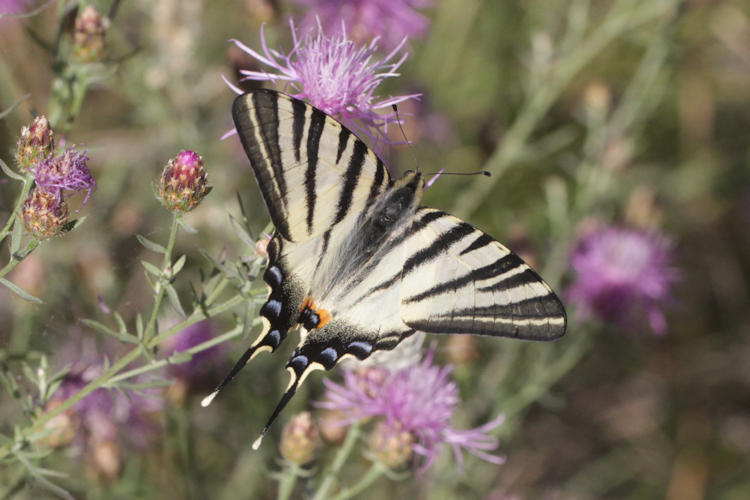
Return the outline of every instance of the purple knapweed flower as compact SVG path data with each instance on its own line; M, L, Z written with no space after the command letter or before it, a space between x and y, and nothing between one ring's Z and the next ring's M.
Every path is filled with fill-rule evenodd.
M316 32L309 30L300 38L292 20L290 21L294 47L287 55L269 48L262 27L261 34L262 54L236 40L232 40L238 47L268 67L274 72L241 70L244 79L270 81L282 90L299 99L303 99L328 114L334 116L351 129L372 139L376 149L380 143L389 143L386 134L388 124L396 122L396 116L392 111L381 114L377 112L419 95L405 95L378 100L374 93L379 84L387 78L398 76L397 70L407 57L406 53L395 59L407 39L403 39L382 61L374 57L377 46L376 39L366 46L359 46L347 37L345 26L341 25L339 34L326 35L319 23Z
M303 23L309 26L316 26L318 18L326 31L332 31L342 24L342 20L349 28L350 37L360 42L379 38L387 49L395 47L405 38L419 38L424 36L427 31L429 20L418 11L432 5L432 0L294 0L309 9Z
M613 227L605 227L594 231L581 240L571 257L571 264L576 272L576 279L566 294L571 300L577 302L584 314L593 314L606 321L613 321L624 327L632 328L639 325L641 318L645 318L652 331L662 335L666 330L666 321L661 309L670 299L670 288L678 274L671 266L671 243L665 236L651 232Z
M31 2L30 0L0 0L0 15L7 14L15 14L19 13L24 12L29 9Z
M164 408L164 400L161 396L162 389L125 390L121 391L99 388L90 393L64 412L47 422L45 428L49 433L45 438L48 445L55 446L71 445L74 452L92 464L97 471L109 476L117 475L121 464L120 447L125 444L141 449L147 447L157 435L159 427L152 416ZM55 408L99 376L105 370L102 361L103 351L110 351L90 342L73 339L68 341L57 350L61 362L73 362L58 388L47 402L47 411ZM145 382L141 379L130 382Z
M459 467L463 465L462 450L495 464L503 464L504 458L488 453L498 446L497 440L487 435L487 432L501 425L504 419L502 415L482 426L469 430L458 430L451 427L450 421L456 406L460 402L457 385L450 379L451 367L433 365L434 350L430 350L422 362L394 372L381 368L371 368L357 372L345 371L343 386L325 379L327 400L317 404L322 408L342 411L347 414L349 423L366 417L381 417L388 431L402 443L409 443L400 435L406 431L415 437L411 451L426 458L421 470L428 468L444 444L452 446Z
M34 170L37 187L56 196L58 200L62 200L63 193L71 193L83 191L87 192L83 205L87 203L92 190L96 187L96 183L87 166L88 157L85 152L78 151L69 146L62 154L48 159L38 164Z

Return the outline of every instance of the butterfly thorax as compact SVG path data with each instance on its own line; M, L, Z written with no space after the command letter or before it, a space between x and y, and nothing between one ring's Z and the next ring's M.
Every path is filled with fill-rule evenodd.
M400 179L392 184L382 196L377 200L353 222L351 229L343 238L342 244L338 247L338 251L328 257L322 256L325 260L320 267L325 270L323 276L316 276L315 289L323 291L323 298L333 290L339 289L350 289L371 272L371 264L375 263L403 236L404 228L412 219L421 199L424 182L420 172L408 172ZM346 288L340 286L347 281Z

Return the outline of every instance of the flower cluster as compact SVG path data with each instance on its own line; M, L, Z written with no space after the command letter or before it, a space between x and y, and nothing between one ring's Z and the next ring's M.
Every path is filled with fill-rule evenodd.
M671 243L664 236L637 230L611 227L605 227L593 231L580 241L571 258L571 264L576 273L576 279L567 293L570 300L577 302L584 314L593 314L606 321L612 321L623 327L632 328L640 326L643 317L656 334L663 334L666 330L666 321L661 309L670 299L670 289L677 276L671 265Z
M34 175L35 187L24 202L21 215L25 229L38 240L44 240L61 233L68 222L69 212L65 196L82 191L87 191L82 205L86 204L96 184L87 166L88 158L85 152L78 151L72 147L68 147L60 154L56 156L53 132L46 117L42 116L36 118L29 127L23 127L17 146L16 158L21 170Z
M243 70L239 71L246 79L270 81L297 98L308 100L312 105L337 118L348 127L371 138L376 144L381 141L388 143L386 135L387 125L397 119L392 111L381 115L378 110L389 109L392 105L418 96L407 95L378 100L374 94L377 87L384 80L398 75L397 71L406 58L406 53L396 60L397 55L403 46L405 38L382 60L375 59L377 40L373 40L369 45L359 46L349 39L343 24L338 34L326 35L321 25L317 25L317 32L310 30L300 37L294 24L290 21L294 47L285 55L268 47L264 33L261 28L262 54L236 40L232 40L239 48L275 72Z
M300 4L308 7L308 13L303 22L310 27L320 22L327 31L335 30L343 22L347 26L353 39L362 42L376 38L380 39L387 48L394 48L405 38L423 37L428 27L428 19L418 11L433 4L430 0L294 0Z
M403 463L415 453L425 458L423 469L428 468L444 444L452 446L459 467L463 464L461 449L495 464L503 463L503 458L488 453L497 447L497 441L486 434L490 430L500 426L503 420L502 415L482 426L469 430L454 429L449 422L459 401L458 388L450 378L451 368L433 365L433 349L422 362L393 372L383 368L370 368L358 371L345 371L343 385L325 380L327 400L317 404L321 408L342 411L348 423L370 417L380 417L371 441L374 455L386 465L393 466Z

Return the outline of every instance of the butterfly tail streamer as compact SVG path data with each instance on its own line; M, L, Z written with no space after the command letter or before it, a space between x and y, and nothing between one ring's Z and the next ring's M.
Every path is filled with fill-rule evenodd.
M258 340L246 350L222 381L217 385L216 389L201 401L201 405L205 407L209 406L213 400L226 385L234 379L234 378L254 356L259 353L265 351L273 351L279 343L279 337L275 335L261 334Z
M293 356L287 365L287 369L291 377L290 381L285 392L276 406L266 424L252 445L253 450L257 450L260 446L267 432L285 407L296 393L297 389L311 371L325 368L317 363L309 363L307 356Z

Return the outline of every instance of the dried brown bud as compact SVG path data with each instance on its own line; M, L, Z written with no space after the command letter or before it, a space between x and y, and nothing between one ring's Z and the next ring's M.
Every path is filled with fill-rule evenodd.
M413 457L413 447L415 442L415 438L410 432L399 429L385 422L379 422L373 430L370 436L369 441L370 448L374 455L377 461L390 468L394 468L399 467L407 463Z
M309 412L305 412L294 415L282 432L280 448L280 452L283 458L290 462L298 465L302 465L312 461L315 457L316 452L320 445L320 439L317 426Z
M51 157L54 150L54 142L53 133L48 120L45 116L40 116L35 118L30 126L22 128L20 137L17 144L17 160L22 169L32 173L36 164Z
M45 240L60 234L68 221L69 210L66 202L58 199L54 194L35 188L24 202L21 215L25 229L38 240Z
M109 27L109 21L106 17L102 16L98 10L91 5L87 5L78 15L75 22L73 37L73 55L78 61L87 63L99 61L104 53L106 38L106 32Z

